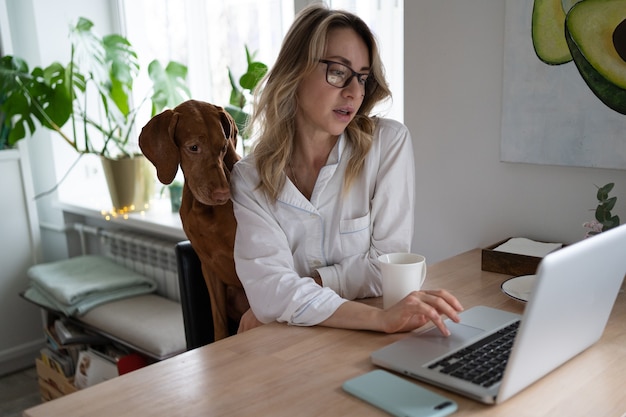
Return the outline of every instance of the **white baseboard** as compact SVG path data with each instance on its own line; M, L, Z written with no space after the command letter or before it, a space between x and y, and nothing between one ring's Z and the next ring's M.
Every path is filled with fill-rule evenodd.
M35 359L40 356L40 350L45 346L45 342L42 338L37 340L23 344L13 348L0 351L0 376L4 375L23 369L35 366Z

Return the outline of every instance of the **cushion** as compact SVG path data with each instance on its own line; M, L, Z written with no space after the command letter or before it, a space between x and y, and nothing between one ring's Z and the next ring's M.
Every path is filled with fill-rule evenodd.
M141 352L159 360L167 358L186 351L186 344L181 304L155 294L147 294L123 299L102 304L90 310L85 314L77 319L101 331L112 338L116 338Z
M82 314L97 305L122 298L151 293L156 290L156 282L125 267L104 256L96 255L85 255L53 262L35 265L28 269L30 284L24 296L34 302L62 312L67 315Z

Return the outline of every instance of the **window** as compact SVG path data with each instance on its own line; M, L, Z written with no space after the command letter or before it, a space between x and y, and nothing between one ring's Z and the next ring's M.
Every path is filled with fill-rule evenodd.
M288 0L230 0L226 2L216 2L205 0L119 0L120 23L121 31L131 42L138 55L142 69L140 77L136 81L135 92L148 91L148 78L145 70L152 59L157 59L164 64L170 60L178 61L188 66L188 81L192 98L222 105L228 104L231 90L228 74L229 67L237 80L246 70L245 45L252 53L256 52L256 59L271 67L278 53L283 37L293 21L296 3L301 8L306 1ZM377 114L403 121L403 0L327 0L330 7L348 10L357 14L371 27L378 40L381 54L393 95L393 101L384 102L375 110ZM60 199L64 201L101 201L105 185L99 173L102 169L97 158L86 157L81 163L85 165L78 178L70 178L60 186ZM138 117L138 126L143 126L150 118L150 105L145 105ZM93 181L95 185L88 187L78 187L77 182ZM164 187L157 182L155 190L158 195ZM81 196L76 195L82 189Z
M246 45L258 61L271 65L278 53L282 39L294 17L293 0L230 0L226 2L211 2L203 0L128 0L123 2L122 10L125 33L137 51L142 68L146 68L152 59L158 59L163 63L173 59L188 66L188 82L193 98L221 105L228 104L231 90L228 74L229 67L236 79L244 73L247 65L245 51Z
M231 0L227 2L209 2L205 0L123 0L122 17L124 31L138 52L142 67L146 68L150 60L156 58L163 62L176 60L187 65L189 69L188 79L193 98L221 105L227 104L230 96L229 67L237 79L245 70L246 63L244 46L257 53L256 58L270 66L275 60L283 38L294 18L294 0ZM384 115L403 121L403 23L403 2L399 0L329 0L329 6L354 12L364 19L376 34L394 98L392 103L384 103L378 110Z
M404 100L403 94L404 88L404 58L404 30L403 21L404 17L403 0L328 0L329 7L347 10L356 14L364 20L376 35L382 60L385 67L386 74L393 96L392 102L381 103L375 111L382 116L392 118L400 121L404 120L403 106Z

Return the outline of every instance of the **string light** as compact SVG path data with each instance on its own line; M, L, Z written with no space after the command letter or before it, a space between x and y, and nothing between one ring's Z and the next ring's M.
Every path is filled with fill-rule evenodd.
M132 205L130 206L126 206L122 208L118 209L113 207L109 210L101 210L101 214L106 221L110 221L114 219L120 218L125 220L129 220L129 214L136 211L136 205ZM149 210L149 204L145 204L143 210L137 211L141 216L145 216L147 210Z

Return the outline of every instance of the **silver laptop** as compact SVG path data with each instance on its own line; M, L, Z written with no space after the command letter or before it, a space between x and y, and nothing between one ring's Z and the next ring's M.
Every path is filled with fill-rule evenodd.
M416 332L371 354L371 360L376 365L438 386L487 404L503 402L595 343L601 337L626 273L626 224L548 254L541 262L536 273L537 277L523 316L483 306L471 308L461 313L461 324L445 320L452 335L446 338L435 328L422 332ZM484 348L480 339L487 339L490 346ZM488 359L483 352L502 357ZM513 334L508 334L508 329L512 329ZM479 369L471 369L477 364Z

